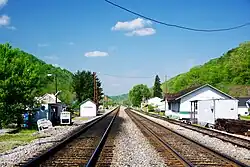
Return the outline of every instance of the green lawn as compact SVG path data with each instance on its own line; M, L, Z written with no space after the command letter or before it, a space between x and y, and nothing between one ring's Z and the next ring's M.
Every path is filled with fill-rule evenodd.
M76 117L71 120L88 120L90 118L84 117Z
M165 116L164 112L160 112L160 115L159 112L149 112L149 113L158 115L163 116Z
M240 116L241 121L242 120L245 120L250 121L250 115L246 116Z
M37 130L22 130L18 133L14 134L8 134L0 135L0 153L4 152L5 151L9 150L18 146L23 145L30 142L35 139L39 137L40 136L31 135Z

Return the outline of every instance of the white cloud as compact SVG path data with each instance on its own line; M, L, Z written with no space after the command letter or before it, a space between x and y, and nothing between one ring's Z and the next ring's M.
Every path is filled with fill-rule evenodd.
M74 44L76 43L72 42L67 43L70 45L76 45Z
M0 17L0 27L3 26L8 26L10 23L10 17L6 16L8 15L3 15L1 16Z
M16 27L12 26L9 26L11 21L10 17L6 15L2 15L1 17L0 15L0 28L3 27L4 27L11 30L16 30ZM8 0L0 0L0 11L1 9L2 8L7 4Z
M106 52L96 51L91 51L93 52L89 52L85 53L85 56L88 57L104 57L110 55Z
M130 30L133 30L143 28L146 26L148 26L152 25L152 22L148 20L145 20L141 18L136 18L138 19L135 19L131 21L120 22L120 21L116 23L117 24L110 29L113 30L128 30L126 31Z
M58 60L59 58L59 57L55 55L52 55L48 56L44 56L45 59L50 60Z
M13 26L8 26L7 29L13 30L17 30L17 28Z
M9 0L0 0L0 9L6 5L8 1Z
M48 47L50 45L46 43L40 43L39 42L38 47Z
M156 33L156 30L152 28L141 28L143 29L134 30L131 32L129 32L124 35L128 36L145 36L152 35Z

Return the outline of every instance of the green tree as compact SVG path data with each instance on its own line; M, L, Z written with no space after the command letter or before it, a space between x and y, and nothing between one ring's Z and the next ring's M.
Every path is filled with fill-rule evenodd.
M146 86L148 85L140 84L135 86L129 91L129 99L131 102L133 106L135 106L139 107L143 99L147 99L151 96L149 88Z
M162 92L160 79L158 75L156 75L153 89L153 97L157 97L162 98Z
M43 75L39 65L35 63L30 62L26 54L18 49L13 49L9 44L0 45L0 104L1 102L0 109L0 117L2 125L7 125L10 123L17 123L18 127L20 127L22 122L22 115L27 107L33 107L35 94L38 92L38 88L42 85L42 79Z
M93 74L89 71L78 71L74 74L73 81L73 89L75 93L77 101L80 102L81 102L89 98L92 100L94 100L94 78ZM101 82L97 76L96 78L96 82L98 94L98 99L100 102L103 96L103 90L101 86Z
M213 59L202 65L197 66L192 68L186 73L181 74L174 77L167 81L168 91L174 93L180 91L189 87L201 85L207 83L233 96L249 96L250 94L250 41L240 44L239 46L228 51L220 57Z
M97 76L96 78L96 82L98 94L98 100L99 102L102 101L103 97L104 93L103 95L103 89L101 85L101 82Z
M16 123L20 126L22 119L22 113L27 112L24 110L28 107L33 107L35 104L34 96L38 97L43 95L46 93L55 93L55 82L54 77L48 77L47 74L52 74L57 75L58 85L58 90L63 91L59 95L59 97L63 103L70 104L74 101L74 95L72 87L72 78L73 74L65 69L60 69L62 68L52 66L51 64L47 64L41 60L37 59L36 57L17 48L12 48L10 44L6 43L7 44L0 44L0 121L0 125L6 125L10 123Z

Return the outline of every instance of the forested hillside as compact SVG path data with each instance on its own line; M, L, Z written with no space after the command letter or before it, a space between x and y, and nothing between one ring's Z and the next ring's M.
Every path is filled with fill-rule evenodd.
M55 77L58 81L58 90L62 90L58 97L66 104L71 104L73 99L72 78L73 74L66 70L53 66L42 61L38 59L32 55L25 52L17 48L13 48L8 44L0 44L0 126L15 122L20 126L22 118L21 115L27 107L31 108L34 107L35 101L35 97L41 96L46 93L55 93ZM49 73L52 76L48 76Z
M55 75L57 76L58 86L58 90L62 91L58 97L64 102L68 104L72 102L73 98L72 80L73 74L66 70L59 67L55 67L51 64L47 64L43 61L28 53L16 48L12 48L9 44L0 44L0 61L1 73L2 79L6 79L6 82L13 80L17 83L20 81L27 82L37 82L35 95L38 96L42 95L46 93L55 93ZM22 70L26 70L28 76L17 76L18 73L21 74ZM33 78L31 78L31 75L33 71ZM48 74L52 74L52 76L48 76Z
M94 76L91 71L77 71L77 73L73 74L69 71L45 63L34 56L23 51L17 48L12 48L10 44L6 43L7 44L0 44L0 128L9 124L10 123L17 123L20 127L22 120L22 114L27 111L24 109L36 107L36 102L35 98L43 95L46 93L50 93L55 94L56 90L56 84L57 82L57 87L60 92L58 96L61 101L71 107L77 107L78 104L88 98L94 99ZM98 96L95 100L102 100L102 94L101 82L98 77L95 77Z
M233 96L243 96L250 95L250 42L246 42L241 44L236 48L230 50L222 56L218 58L211 60L203 65L198 66L191 68L189 72L181 74L177 76L172 78L165 83L164 84L167 84L168 90L173 93L192 86L203 84L207 83L220 89ZM161 87L165 86L167 85L163 85Z
M121 102L128 99L128 94L121 94L123 95L111 96L110 97L111 99L116 102Z

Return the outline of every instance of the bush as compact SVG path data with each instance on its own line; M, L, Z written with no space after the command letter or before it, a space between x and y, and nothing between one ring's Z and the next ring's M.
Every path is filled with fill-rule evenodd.
M154 111L154 107L152 105L148 105L148 110L149 112L153 112Z

